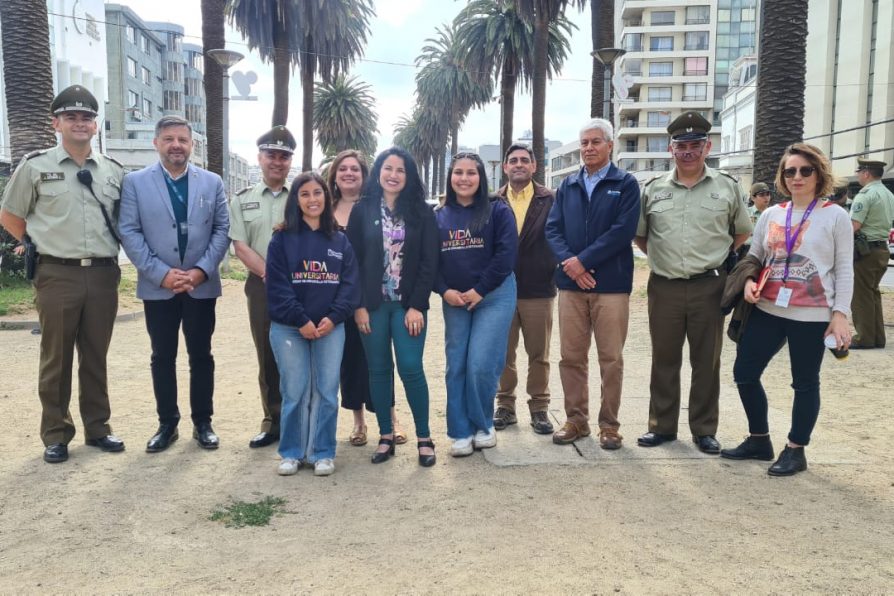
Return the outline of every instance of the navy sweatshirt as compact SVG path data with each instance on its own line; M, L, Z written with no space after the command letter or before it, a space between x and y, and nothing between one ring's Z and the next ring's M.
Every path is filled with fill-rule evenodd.
M316 325L327 316L335 326L344 321L360 303L359 272L352 248L345 235L340 232L334 233L331 238L321 231L312 231L303 220L298 231L282 231L274 233L268 248L266 267L266 286L269 315L271 320L284 325L300 327L311 321Z
M474 211L472 206L464 207L457 204L446 204L436 211L439 236L440 259L436 291L442 296L449 288L463 292L473 288L483 297L501 285L513 271L517 250L518 234L514 215L510 207L502 201L491 201L491 214L485 226L475 234L470 230Z

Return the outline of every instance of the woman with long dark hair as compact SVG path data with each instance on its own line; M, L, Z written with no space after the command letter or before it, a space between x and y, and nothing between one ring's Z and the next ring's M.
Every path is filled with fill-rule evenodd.
M306 172L293 179L286 207L283 228L274 234L269 246L266 267L266 286L271 323L270 340L281 378L282 407L279 452L282 459L277 471L281 475L295 475L303 461L312 464L315 475L324 476L334 473L338 403L339 368L344 344L344 321L351 316L359 301L358 272L353 250L345 235L337 230L330 196L325 181L316 173Z
M845 351L852 342L848 318L853 290L853 231L847 212L822 199L832 191L834 182L830 162L820 149L807 143L795 143L787 148L780 161L776 179L777 191L791 200L764 210L755 227L750 254L766 265L760 275L747 281L744 288L744 300L754 305L739 343L733 374L749 424L749 435L737 448L721 450L721 456L730 459L774 460L774 453L769 433L767 396L760 378L768 364L783 345L788 344L793 391L792 421L786 445L768 472L771 476L789 476L807 469L805 447L809 443L820 409L820 370L826 346Z
M454 156L448 171L450 176L444 205L436 212L440 246L438 292L443 297L446 349L447 424L449 437L453 440L451 455L458 457L470 455L475 450L496 446L496 434L493 427L494 395L505 363L508 335L516 303L516 285L513 271L517 248L517 226L511 209L505 202L492 200L488 192L486 173L482 159L475 153L460 153Z
M429 393L422 360L426 331L426 316L437 271L437 230L433 213L424 200L425 194L415 161L404 149L393 147L377 156L361 201L351 212L348 227L348 235L357 255L361 271L361 303L355 314L355 321L361 334L369 369L370 390L380 431L379 445L372 457L373 464L387 461L395 452L395 433L388 411L394 379L393 348L397 366L415 423L419 462L423 466L435 465L435 452L429 429Z
M353 411L353 428L348 440L352 446L364 446L367 442L367 428L364 417L364 405L369 412L376 413L369 389L368 365L358 329L352 315L345 322L345 343L340 375L341 383L341 407ZM351 211L360 200L363 187L369 176L369 170L365 157L357 150L349 149L341 152L335 157L328 170L328 185L332 193L334 215L338 228L342 231L346 231ZM396 444L406 443L406 436L397 419L394 407L393 387L390 411Z

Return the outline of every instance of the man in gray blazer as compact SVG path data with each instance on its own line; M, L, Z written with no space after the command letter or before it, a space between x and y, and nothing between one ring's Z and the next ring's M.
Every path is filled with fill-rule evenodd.
M119 227L124 250L138 270L137 297L143 300L146 324L152 345L151 370L160 426L147 445L147 452L162 452L178 437L177 428L180 417L177 401L176 359L181 325L189 358L191 416L194 426L193 436L202 448L217 449L219 441L211 426L214 373L211 339L215 325L215 304L222 291L218 268L228 249L228 208L221 177L188 163L193 145L191 124L180 117L165 116L156 124L154 144L159 154L160 162L124 176Z

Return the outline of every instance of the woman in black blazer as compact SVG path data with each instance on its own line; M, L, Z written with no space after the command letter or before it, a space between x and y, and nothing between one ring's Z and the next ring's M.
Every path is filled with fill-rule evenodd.
M369 368L370 390L382 438L372 458L373 463L385 462L395 452L393 428L389 410L393 380L392 344L397 362L397 367L415 422L420 465L430 466L435 463L434 444L429 437L429 393L423 367L423 357L429 296L435 284L438 261L438 232L433 212L424 199L425 193L415 161L404 149L393 147L381 153L375 161L361 201L351 212L347 233L361 268L361 306L355 311L355 320L361 333Z

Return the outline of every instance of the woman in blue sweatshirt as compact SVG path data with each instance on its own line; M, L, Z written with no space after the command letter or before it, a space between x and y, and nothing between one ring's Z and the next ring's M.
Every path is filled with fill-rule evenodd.
M323 179L315 173L305 172L293 181L286 206L283 229L275 233L269 245L266 267L266 286L271 323L270 340L281 378L282 407L279 452L282 458L277 472L281 475L295 474L303 461L313 464L315 475L324 476L334 473L339 375L344 343L344 321L359 303L359 274L353 250L345 235L337 231L329 191Z
M453 440L450 454L456 457L469 455L476 449L496 446L496 436L493 426L494 397L505 360L508 336L516 300L516 285L513 271L517 248L517 227L511 208L502 201L492 201L489 196L484 165L479 156L473 153L459 153L452 159L445 203L436 213L439 231L440 255L437 291L442 295L446 345L447 424L449 437Z

